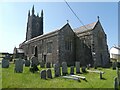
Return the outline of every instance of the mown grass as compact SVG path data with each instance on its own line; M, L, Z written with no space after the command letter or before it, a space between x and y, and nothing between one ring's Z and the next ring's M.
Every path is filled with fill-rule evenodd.
M114 78L116 75L116 70L112 70L111 68L107 69L98 68L102 71L105 71L105 74L103 74L103 78L105 79L100 80L99 75L98 73L88 73L80 74L81 76L85 76L87 80L88 81L80 80L80 82L79 82L75 80L65 79L61 77L50 79L46 80L40 79L40 72L37 72L33 74L34 73L29 72L29 68L28 67L24 67L24 69L23 73L14 73L14 64L10 64L10 67L8 68L3 68L2 71L2 88L114 88ZM54 72L52 68L52 73L54 77ZM70 69L67 70L70 72ZM42 70L41 68L38 69Z

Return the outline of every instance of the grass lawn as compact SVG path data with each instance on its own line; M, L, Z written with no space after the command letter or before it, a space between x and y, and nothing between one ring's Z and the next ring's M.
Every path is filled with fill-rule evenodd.
M38 72L34 73L34 74L30 72L29 73L29 69L28 67L24 67L24 69L23 73L14 73L14 64L10 64L10 67L8 68L3 68L2 71L2 88L113 88L114 86L114 77L118 76L116 74L116 70L112 70L110 67L110 69L106 69L98 68L99 70L104 71L105 71L105 75L104 73L103 76L104 80L100 80L99 75L98 73L88 73L80 74L81 76L85 76L87 80L88 81L80 80L80 82L79 82L75 80L65 79L61 77L50 79L46 80L40 79L40 73ZM54 74L53 68L52 70L53 71L52 73ZM38 69L42 70L41 68ZM69 68L68 71L70 71Z

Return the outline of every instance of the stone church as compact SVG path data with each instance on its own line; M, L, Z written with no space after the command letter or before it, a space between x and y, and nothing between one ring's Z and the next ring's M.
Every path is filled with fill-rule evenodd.
M54 63L58 62L61 64L64 60L70 67L70 65L74 65L76 61L79 61L82 66L84 65L88 65L89 64L99 66L106 67L108 66L110 61L107 42L107 37L99 20L99 18L97 21L90 24L73 29L68 22L61 28L57 30L50 32L46 34L43 34L43 9L41 12L41 16L37 15L34 14L34 5L32 9L32 13L31 15L29 10L28 17L27 27L26 36L26 40L22 43L19 45L19 49L21 49L24 51L24 55L28 57L30 59L34 54L37 58L38 57L39 62L49 62Z

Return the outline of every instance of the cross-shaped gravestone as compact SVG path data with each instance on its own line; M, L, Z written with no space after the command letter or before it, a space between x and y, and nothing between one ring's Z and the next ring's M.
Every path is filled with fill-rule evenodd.
M52 73L51 69L47 69L47 78L51 78L52 80Z
M46 79L46 70L42 70L40 73L41 80L42 79Z

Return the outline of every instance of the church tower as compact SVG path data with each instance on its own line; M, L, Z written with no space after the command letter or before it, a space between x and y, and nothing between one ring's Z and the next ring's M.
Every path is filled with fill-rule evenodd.
M43 34L43 9L41 12L41 16L40 18L38 13L37 16L34 14L35 10L34 11L34 6L33 4L32 11L32 15L30 15L30 11L29 9L28 16L27 28L26 35L26 41L38 36Z

